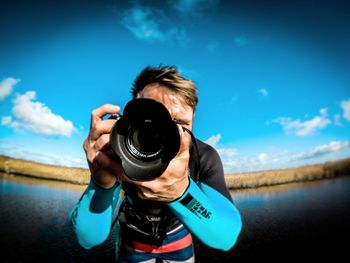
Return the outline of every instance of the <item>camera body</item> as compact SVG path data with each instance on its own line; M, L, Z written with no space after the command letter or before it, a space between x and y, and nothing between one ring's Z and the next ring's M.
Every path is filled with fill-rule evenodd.
M129 101L125 107L123 114L118 120L112 130L110 137L110 144L113 151L120 159L124 172L130 179L138 181L151 181L158 177L165 171L168 166L170 161L175 157L179 150L180 146L180 137L179 130L177 125L164 105L152 99L148 99L141 98Z

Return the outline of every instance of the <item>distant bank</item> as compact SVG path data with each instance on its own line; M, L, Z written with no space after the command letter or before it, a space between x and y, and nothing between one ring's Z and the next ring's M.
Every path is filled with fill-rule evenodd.
M232 189L253 188L295 182L307 181L323 179L336 177L350 175L350 158L345 159L332 162L328 162L323 164L311 165L295 168L276 170L252 172L248 173L228 174L225 175L226 182L229 188ZM18 175L32 177L40 179L44 179L62 181L75 184L88 184L90 179L90 174L88 169L78 168L71 168L45 164L24 160L12 158L5 156L0 156L0 172L8 174Z
M44 179L62 181L71 183L76 184L88 184L90 174L88 169L78 168L73 168L51 165L39 163L34 162L25 160L17 159L5 156L0 156L0 171L9 174L26 176L40 179Z
M308 181L333 178L340 176L350 176L350 158L345 159L331 162L327 162L322 164L308 165L300 167L294 168L275 170L262 171L246 173L229 174L225 175L226 183L230 189L255 188L263 186L269 186L283 184L287 183Z

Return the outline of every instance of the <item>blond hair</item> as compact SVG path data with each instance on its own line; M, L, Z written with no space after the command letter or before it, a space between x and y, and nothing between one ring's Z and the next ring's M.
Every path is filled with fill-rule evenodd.
M168 88L183 98L187 105L188 105L195 111L198 101L197 89L194 83L190 80L182 76L177 69L173 66L164 66L152 67L148 66L137 76L133 84L131 92L134 99L138 97L137 96L147 85L157 83Z

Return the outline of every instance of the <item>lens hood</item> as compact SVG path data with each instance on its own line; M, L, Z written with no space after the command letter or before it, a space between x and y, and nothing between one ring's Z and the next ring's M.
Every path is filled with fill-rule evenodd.
M175 157L179 150L180 146L180 136L177 124L173 121L169 112L165 106L159 102L149 99L139 98L141 99L134 99L128 102L121 117L116 123L112 130L110 137L110 144L113 151L120 159L124 172L130 179L138 181L148 181L153 180L161 175L166 169L170 161Z

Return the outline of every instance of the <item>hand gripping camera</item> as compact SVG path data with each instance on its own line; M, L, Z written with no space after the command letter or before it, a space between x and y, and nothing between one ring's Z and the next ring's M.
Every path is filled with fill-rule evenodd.
M177 125L164 105L154 100L141 98L129 101L125 107L123 114L114 126L110 135L110 144L113 151L120 159L124 172L130 179L140 181L150 181L160 176L166 169L170 161L175 157L179 150L180 146L180 137L179 130Z

